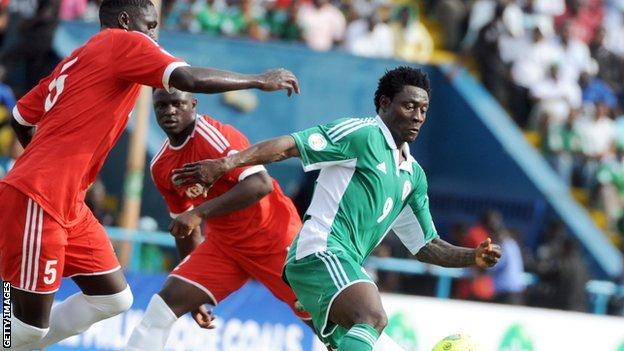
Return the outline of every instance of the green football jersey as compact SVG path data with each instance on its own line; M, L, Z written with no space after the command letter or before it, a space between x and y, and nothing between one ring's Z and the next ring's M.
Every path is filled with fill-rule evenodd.
M306 213L303 226L291 247L288 260L299 259L318 252L344 250L361 265L388 232L392 229L414 255L427 243L438 236L429 209L426 177L423 170L411 155L407 142L399 149L381 117L360 119L354 118L341 119L292 134L298 148L305 172L320 169L311 203ZM407 160L399 164L399 153L403 153Z

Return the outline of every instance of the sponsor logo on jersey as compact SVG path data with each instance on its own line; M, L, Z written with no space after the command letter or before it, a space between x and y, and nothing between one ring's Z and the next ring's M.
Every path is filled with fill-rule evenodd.
M186 189L185 193L187 197L192 198L190 199L196 198L200 196L202 196L206 197L207 195L207 190L202 184L196 183L196 184Z
M375 167L382 172L382 173L387 174L387 170L385 162L383 162L379 164Z
M320 151L324 150L327 146L327 141L324 136L318 133L314 133L310 135L308 139L308 143L311 148L316 151Z

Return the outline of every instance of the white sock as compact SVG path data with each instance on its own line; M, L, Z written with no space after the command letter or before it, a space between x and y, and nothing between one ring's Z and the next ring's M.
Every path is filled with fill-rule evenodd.
M50 328L40 328L26 324L14 316L12 314L10 318L11 324L11 345L10 349L17 351L29 351L33 349L28 345L34 342L40 341L46 334Z
M110 295L89 296L82 293L77 293L69 297L52 308L50 319L50 330L40 342L29 345L36 349L41 349L65 339L71 336L79 334L85 331L92 325L97 322L114 316L124 312L131 307L133 299L129 286L125 288L122 292Z
M149 303L142 320L134 329L127 344L126 351L137 351L141 350L152 351L158 351L163 350L165 346L172 327L178 318L159 295L155 294L151 299Z
M385 333L381 333L381 334L376 343L374 347L373 351L406 351Z

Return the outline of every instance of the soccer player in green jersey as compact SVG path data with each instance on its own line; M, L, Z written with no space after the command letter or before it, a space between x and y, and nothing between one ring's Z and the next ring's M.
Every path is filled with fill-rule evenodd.
M362 267L364 261L390 230L394 231L405 245L420 261L447 267L467 267L475 265L484 268L495 265L501 254L500 247L492 244L489 238L474 249L454 246L439 238L430 214L425 173L410 153L408 144L416 139L425 120L429 102L429 79L423 71L408 67L399 67L386 73L379 81L374 100L377 114L375 118L346 118L257 144L239 153L218 160L207 160L187 165L173 173L174 181L180 185L199 182L210 185L222 175L239 166L270 163L297 156L301 159L305 171L320 170L310 207L305 214L303 227L291 246L284 269L284 277L292 287L300 303L312 316L316 334L330 347L339 351L402 350L391 339L381 333L387 321L376 285ZM188 212L172 222L171 231L183 236L201 222L194 213Z

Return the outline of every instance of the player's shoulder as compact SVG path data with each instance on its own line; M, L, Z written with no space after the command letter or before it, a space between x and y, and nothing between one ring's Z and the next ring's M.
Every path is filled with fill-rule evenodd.
M201 137L212 145L217 151L222 152L230 148L232 144L236 145L242 142L247 144L247 140L243 133L231 125L223 123L216 119L208 115L198 115L196 119L196 131Z
M368 139L371 134L379 133L379 127L375 118L344 118L338 119L326 125L327 127L326 133L333 143L339 142L343 140L356 141L360 140L364 141Z
M150 171L153 179L158 183L163 174L169 174L170 170L166 161L167 159L167 155L169 148L169 141L167 138L163 143L163 144L159 150L154 156L150 162Z
M424 170L417 160L410 154L409 156L409 160L411 161L413 173L414 177L416 181L425 181L426 183L426 174Z

